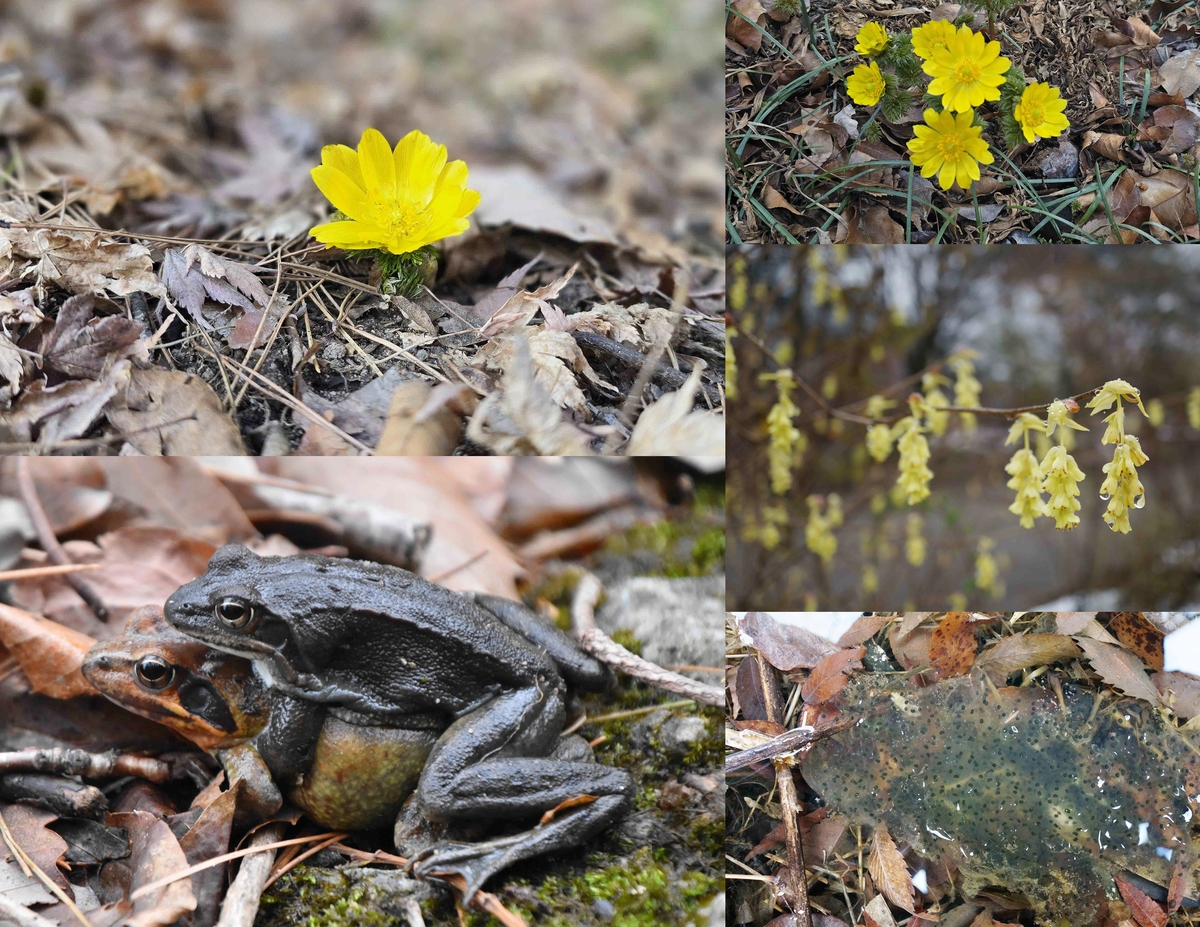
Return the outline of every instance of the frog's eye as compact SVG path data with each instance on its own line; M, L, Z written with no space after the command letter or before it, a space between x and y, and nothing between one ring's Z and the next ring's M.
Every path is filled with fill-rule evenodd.
M146 688L154 690L159 690L167 687L173 681L175 674L175 668L171 663L159 656L145 656L135 664L135 673L137 681Z
M216 616L221 623L232 629L241 629L250 624L254 616L254 609L252 605L243 599L235 597L226 597L219 602L215 609Z

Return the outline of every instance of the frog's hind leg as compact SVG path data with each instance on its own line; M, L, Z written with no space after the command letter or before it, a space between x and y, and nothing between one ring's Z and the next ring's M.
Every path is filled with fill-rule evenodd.
M526 832L476 844L445 844L427 851L413 866L419 876L456 871L467 880L467 900L493 874L521 859L578 845L621 818L632 804L633 781L625 771L586 761L586 755L572 751L559 740L565 714L560 689L536 686L509 692L457 720L439 740L424 768L416 795L424 813L434 821L517 820L536 817L585 795L591 799Z

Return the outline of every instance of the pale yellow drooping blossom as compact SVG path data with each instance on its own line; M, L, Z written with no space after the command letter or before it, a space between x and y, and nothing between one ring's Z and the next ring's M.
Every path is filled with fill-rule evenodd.
M890 426L880 423L868 427L866 438L866 447L872 458L879 462L884 462L891 453L895 437ZM883 418L889 408L896 406L895 402L878 395L874 395L868 400L865 410L865 415L870 418Z
M991 552L995 547L995 541L988 537L981 537L978 543L975 565L975 585L981 590L989 593L996 599L1004 594L1004 584L999 578L999 566Z
M733 345L733 339L737 330L731 326L726 326L725 331L726 357L725 362L726 384L726 397L730 400L737 400L737 369L736 358Z
M1144 488L1135 469L1148 461L1136 436L1125 434L1123 399L1127 402L1136 403L1143 414L1149 416L1141 402L1139 390L1122 379L1107 382L1087 405L1096 415L1116 405L1114 411L1104 418L1107 425L1101 444L1116 444L1113 460L1102 468L1106 477L1100 488L1100 497L1108 502L1103 518L1113 531L1124 534L1130 532L1129 509L1143 507L1145 500Z
M843 516L840 497L835 494L831 494L825 499L818 495L811 495L806 500L809 510L809 516L805 530L806 546L820 557L823 564L828 568L837 550L837 540L831 529L842 524ZM823 505L828 505L823 515L821 509Z
M761 511L762 524L757 531L757 540L766 550L771 550L778 546L781 539L781 528L787 525L788 519L786 508L781 505L778 506L764 506Z
M801 434L791 421L800 411L790 398L795 383L790 370L785 369L774 373L763 373L759 375L760 381L775 381L778 393L776 402L769 411L766 422L769 439L768 456L769 474L772 490L777 495L785 494L792 486L793 449L801 439Z
M951 414L947 412L937 411L941 408L950 405L948 397L941 391L940 386L949 384L949 379L937 373L926 373L923 378L922 385L925 392L924 401L927 417L927 423L929 431L936 436L944 435L949 423Z
M920 396L910 399L910 408L913 414L902 419L895 425L900 455L899 464L899 475L895 486L903 493L908 505L916 505L930 495L929 484L933 475L927 464L930 457L930 450L921 425Z
M1165 407L1162 401L1157 398L1149 400L1146 406L1147 416L1152 426L1156 428L1161 427L1165 420Z
M906 528L905 557L911 566L917 567L921 566L925 560L927 549L926 541L921 533L922 525L922 517L915 513L910 513L907 519Z
M1012 478L1006 484L1008 488L1016 490L1016 498L1008 510L1019 516L1021 527L1032 528L1036 518L1046 514L1042 494L1043 474L1038 460L1029 446L1029 431L1044 431L1046 427L1042 421L1031 413L1021 413L1010 429L1006 444L1015 443L1023 439L1024 446L1016 451L1004 469Z
M1057 400L1048 407L1047 422L1047 437L1052 436L1057 429L1060 443L1046 452L1041 463L1044 478L1042 489L1050 495L1045 505L1045 514L1055 519L1056 530L1071 530L1081 522L1076 514L1080 509L1078 484L1085 476L1069 453L1065 440L1074 431L1088 431L1070 418L1071 410L1063 400ZM1071 405L1077 410L1078 406L1072 401Z
M966 595L960 591L955 591L949 595L947 603L951 611L966 611L968 606L968 600Z
M1192 388L1188 394L1187 407L1187 414L1189 425L1194 429L1200 430L1200 386Z
M869 595L875 593L878 589L878 572L873 564L868 563L864 565L862 574L861 587L864 594Z
M956 375L955 386L954 405L979 407L982 387L975 375L974 359L979 353L970 349L963 349L951 357L949 362ZM959 413L963 428L968 431L974 431L978 425L975 413Z

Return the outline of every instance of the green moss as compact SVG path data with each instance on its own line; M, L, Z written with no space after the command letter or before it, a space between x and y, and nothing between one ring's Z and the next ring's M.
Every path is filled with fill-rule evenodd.
M706 576L723 571L725 554L724 481L706 481L698 484L694 501L684 514L646 524L637 524L608 540L600 556L652 555L657 562L653 573L670 578Z
M641 656L642 650L642 643L634 634L630 629L617 629L611 636L614 641L636 655Z
M376 893L370 886L341 871L299 866L277 881L271 891L263 895L256 921L259 926L269 924L276 927L393 927L403 922L385 912L377 902Z

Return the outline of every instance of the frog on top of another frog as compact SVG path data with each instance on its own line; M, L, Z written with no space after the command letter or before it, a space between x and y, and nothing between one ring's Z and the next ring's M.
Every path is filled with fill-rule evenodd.
M633 782L626 772L592 762L583 752L564 750L560 740L566 717L567 682L577 689L601 690L612 676L607 667L582 652L566 635L517 603L490 596L463 596L393 566L313 556L264 557L232 544L215 552L205 574L171 594L164 608L167 621L180 632L218 650L250 660L265 690L268 718L254 744L277 781L287 787L311 770L326 718L351 714L386 726L437 732L417 784L414 802L421 815L438 824L467 825L538 818L585 795L589 799L526 831L474 843L446 842L420 853L413 866L419 876L458 872L467 882L467 901L491 875L524 858L576 846L623 817L632 803Z

